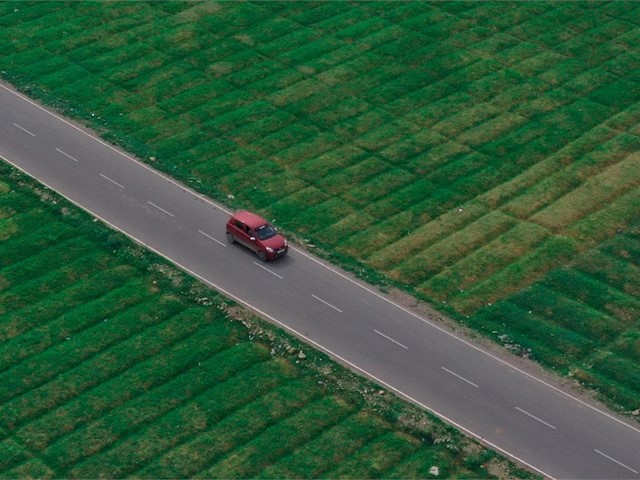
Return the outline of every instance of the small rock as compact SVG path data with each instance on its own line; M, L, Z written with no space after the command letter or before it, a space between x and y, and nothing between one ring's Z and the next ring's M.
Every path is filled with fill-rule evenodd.
M458 213L462 213L463 211L463 209L462 208L458 208Z
M152 156L148 159L151 161L156 161L156 157L154 156Z
M228 199L233 200L235 198L234 195L230 194L228 195Z
M383 390L379 390L378 393L380 395L384 395L385 393L385 391Z
M301 359L305 359L306 357L306 356L301 350L298 354L298 358Z
M436 476L440 475L439 474L439 467L437 466L432 466L429 471L430 474Z
M632 415L636 416L640 415L640 408L638 409L637 409L631 412Z

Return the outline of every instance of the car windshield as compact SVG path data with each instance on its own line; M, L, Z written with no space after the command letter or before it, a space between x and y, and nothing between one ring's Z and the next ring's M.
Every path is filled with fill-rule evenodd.
M268 224L266 224L256 229L256 235L259 240L264 240L272 237L276 235L277 233L275 229L272 225Z

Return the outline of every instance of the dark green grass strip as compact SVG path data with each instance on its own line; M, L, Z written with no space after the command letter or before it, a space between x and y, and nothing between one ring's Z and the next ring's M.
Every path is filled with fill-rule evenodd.
M12 466L19 464L28 460L31 456L29 452L12 438L4 438L0 443L0 477L7 478L17 478L6 475L6 470Z
M65 223L52 220L50 224L29 227L23 223L19 226L19 236L17 233L5 240L0 245L0 269L24 260L28 258L37 250L45 250L50 247L77 237L78 233L73 226ZM26 249L24 245L29 245L33 248ZM41 213L33 218L37 218Z
M567 298L543 285L537 284L518 295L514 301L524 309L531 310L537 314L553 317L557 323L602 343L606 343L610 341L622 332L624 327L610 316L591 307L586 304Z
M59 317L43 325L37 325L30 330L25 331L0 345L0 369L5 370L32 356L37 355L46 349L65 341L67 337L75 336L84 329L93 327L97 322L103 322L118 316L122 312L145 301L150 297L151 293L146 286L146 280L135 279L94 300L83 304L66 312Z
M416 440L405 435L394 432L386 432L369 442L358 451L338 464L335 468L325 473L329 478L351 478L355 476L362 475L366 478L384 478L387 470L401 460L405 456L412 454L420 445Z
M162 386L174 377L187 371L200 361L204 361L227 347L226 343L228 331L223 323L207 327L191 317L194 311L186 311L97 355L78 367L63 374L57 379L21 401L24 405L25 416L29 416L29 422L24 424L19 431L20 438L33 449L42 450L58 439L80 428L88 428L93 421L154 389ZM51 398L49 408L43 411L33 397ZM212 349L206 352L195 348L198 344L207 345ZM112 365L104 362L113 362L116 357L120 361Z
M363 412L359 412L347 417L337 424L325 430L320 434L270 466L266 466L258 475L263 478L314 478L327 477L326 473L351 455L385 429L386 425L378 418Z
M324 396L313 402L308 404L292 415L275 424L245 445L235 449L231 454L223 458L207 469L197 474L198 477L213 478L255 478L261 470L300 445L305 443L336 423L346 416L353 410L353 406L347 404L341 399L331 396Z
M36 248L46 248L58 242L63 241L77 234L71 226L62 222L53 221L45 226L41 226L43 211L30 210L23 214L19 214L0 221L1 222L9 222L14 226L9 237L4 239L0 245L0 250L3 254L0 258L0 267L4 267L20 261L32 255L34 251L25 247L25 245L34 244Z
M42 461L40 459L30 458L29 460L11 469L4 471L0 471L0 478L12 479L19 478L24 478L51 479L59 478L60 476L52 469Z
M41 411L51 407L51 403L54 399L53 391L66 398L72 397L77 386L96 384L100 369L75 385L64 385L65 376L74 376L73 368L79 367L82 372L100 356L102 351L116 344L131 335L140 333L150 326L178 312L184 305L171 299L161 299L156 302L149 301L121 313L106 321L100 318L92 318L93 328L86 329L58 344L0 374L0 395L8 410L0 413L0 425L12 425L34 416L33 408ZM19 410L20 414L11 415L12 410L11 402L22 404ZM112 368L121 366L104 364L102 368L108 372ZM110 359L108 351L103 355Z
M536 360L547 364L566 373L573 362L582 360L589 357L596 347L597 343L589 337L555 323L553 318L542 314L531 312L513 303L509 300L481 309L464 322L505 344L509 343L518 344L525 348L530 348L533 356Z
M180 406L170 411L148 424L142 425L137 431L124 437L102 452L86 459L69 470L70 477L94 477L100 474L107 474L115 478L127 475L153 461L159 456L196 436L235 411L256 400L289 379L293 373L281 361L258 361L245 370L236 371L234 375L222 381Z
M591 363L575 367L572 371L572 377L586 387L598 390L598 394L612 402L619 409L628 410L638 404L638 386L637 361L630 361L611 354L606 351Z
M41 300L30 304L23 308L14 310L0 317L0 339L5 340L44 322L61 315L68 310L99 297L109 290L117 287L127 280L133 272L130 267L121 265L108 270L99 271L80 282L71 284L68 288L53 293Z
M626 294L615 288L573 269L559 269L546 276L543 283L546 287L558 292L567 297L585 304L615 318L624 324L626 328L633 328L640 315L640 301L636 297Z
M245 342L218 353L207 348L212 343L209 339L209 345L203 342L203 348L190 354L191 362L173 366L173 375L166 377L163 383L117 408L111 408L106 415L73 431L68 435L49 445L44 452L45 458L63 472L79 461L90 457L113 445L122 438L137 431L141 427L148 424L167 412L190 401L193 397L205 391L217 382L221 382L240 371L268 356L268 351L249 342ZM220 344L226 339L218 337L213 342Z
M303 378L282 385L248 405L228 416L188 442L160 457L153 463L134 473L134 476L160 478L183 478L191 476L200 471L216 459L225 455L254 438L278 421L291 415L319 396L320 392L311 379Z
M40 277L28 280L5 291L0 294L0 304L7 307L0 307L0 318L10 311L18 310L39 301L47 302L47 295L53 295L76 283L92 277L93 272L92 267L98 270L105 269L111 258L105 253L95 249L87 248L84 255L80 254L64 263L58 263L48 266L42 264L42 270L45 274Z
M67 264L86 256L91 253L95 255L96 245L83 236L77 236L65 241L58 241L44 249L39 249L37 245L30 244L25 242L23 247L32 254L23 260L18 262L14 261L11 265L0 269L0 274L7 283L7 287L13 286L18 287L42 276L48 276L50 271L54 271L62 265Z
M636 362L640 362L640 328L634 328L634 329L621 335L615 342L610 345L612 351L621 356Z
M633 360L621 357L612 353L607 355L606 353L594 361L593 369L601 375L617 383L621 388L630 392L640 392L640 373L638 370L637 358Z
M454 456L447 448L446 444L438 445L423 445L413 453L406 456L395 465L384 473L384 478L395 479L422 478L429 478L434 476L430 471L432 467L437 466L439 473L438 477L443 478L453 478L453 464L455 463ZM485 471L481 463L478 470L483 473L482 478L491 478L488 472ZM466 478L465 472L463 467L459 467L462 472L460 478Z

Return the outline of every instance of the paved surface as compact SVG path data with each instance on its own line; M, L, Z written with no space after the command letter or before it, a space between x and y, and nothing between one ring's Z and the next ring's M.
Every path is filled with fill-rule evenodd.
M428 409L497 450L547 476L558 478L640 478L640 430L628 420L622 420L609 412L596 409L455 336L295 248L283 259L262 265L248 249L226 243L224 229L228 213L216 205L109 146L88 133L15 93L9 86L0 84L0 156L104 221L157 252L198 277L344 363Z

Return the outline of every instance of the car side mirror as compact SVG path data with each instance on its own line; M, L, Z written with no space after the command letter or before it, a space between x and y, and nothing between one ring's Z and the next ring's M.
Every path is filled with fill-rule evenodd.
M256 241L256 238L252 236L251 238L250 236L250 240L252 241Z

